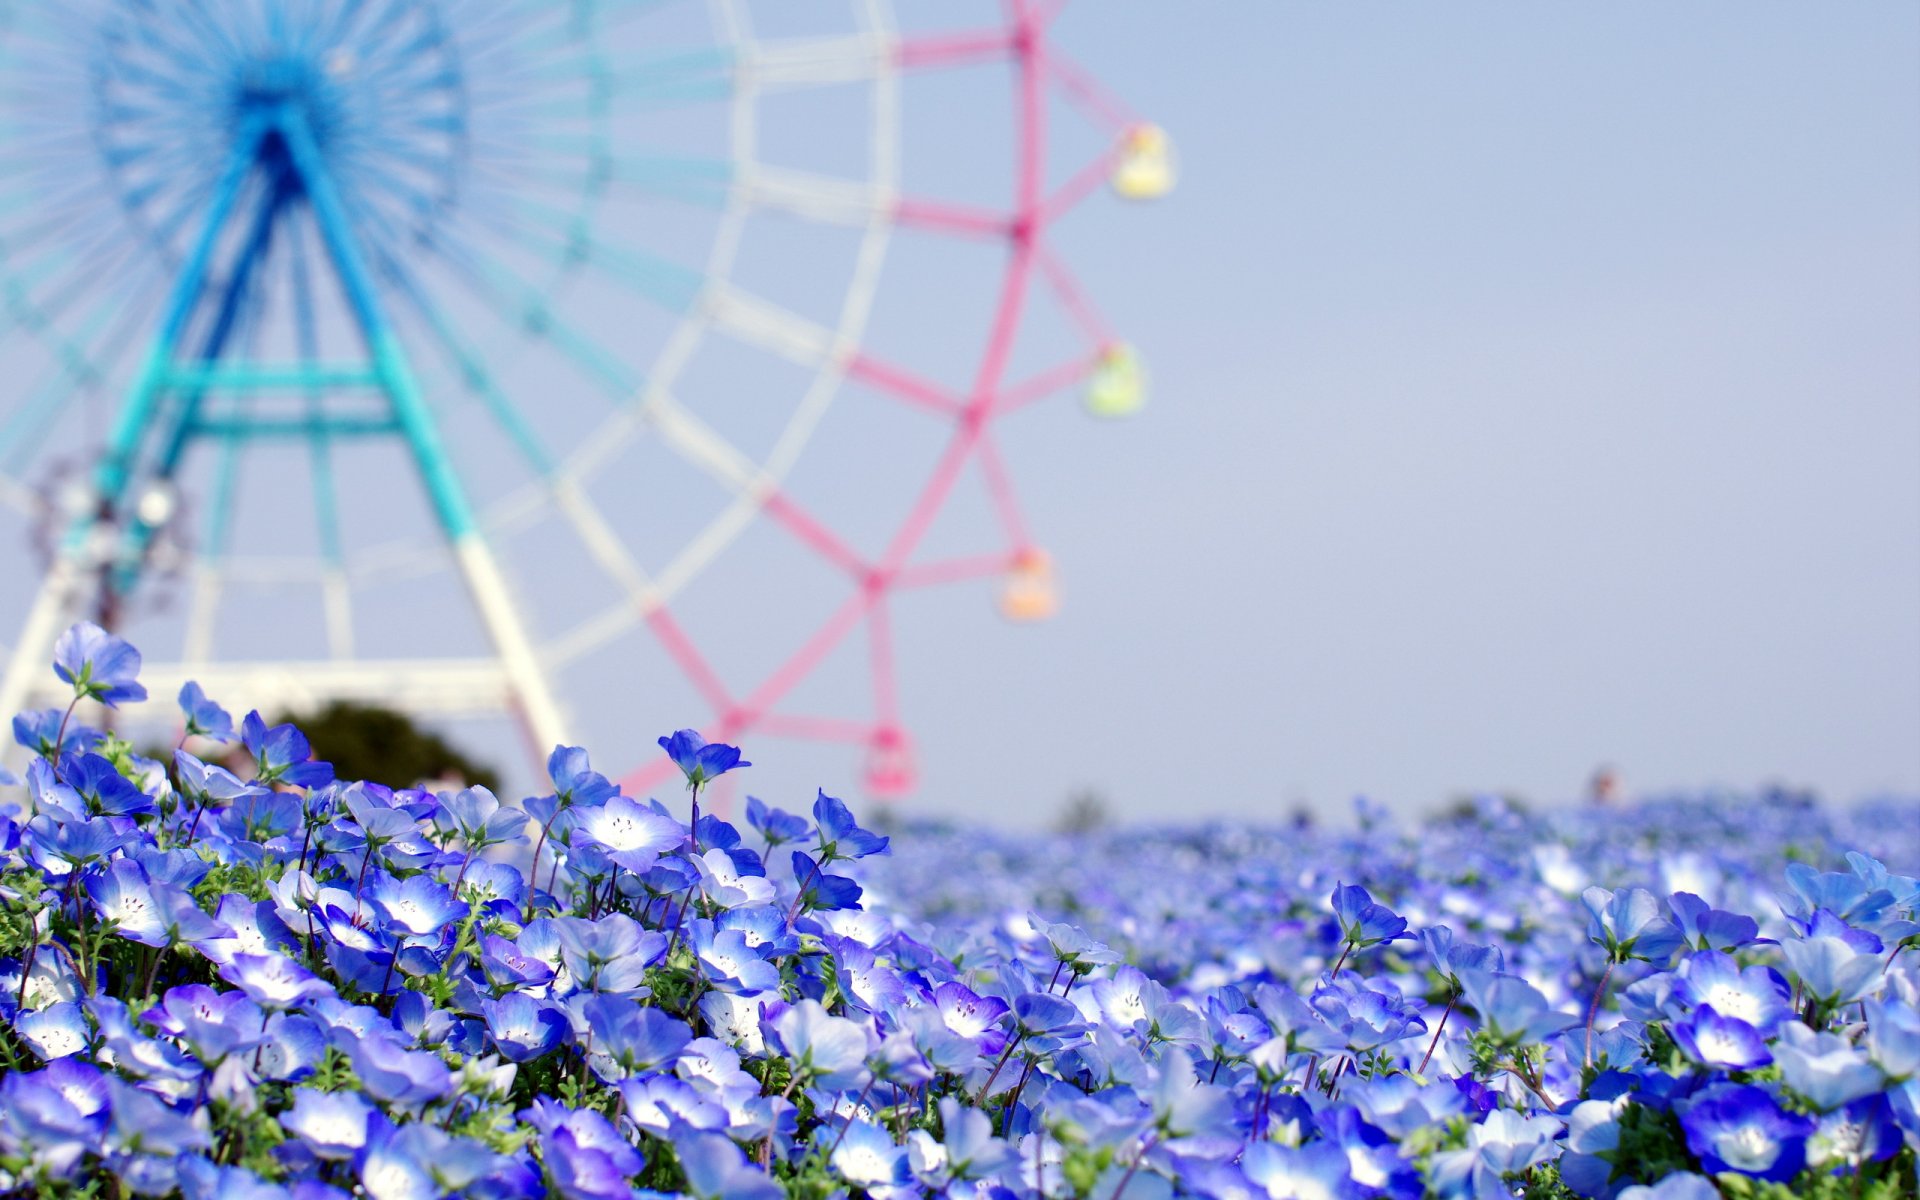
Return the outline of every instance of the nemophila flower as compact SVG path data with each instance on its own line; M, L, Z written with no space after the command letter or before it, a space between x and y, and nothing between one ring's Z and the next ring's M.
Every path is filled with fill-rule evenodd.
M1875 954L1858 950L1836 935L1784 940L1780 948L1792 975L1810 996L1828 1005L1846 1004L1861 999L1877 989L1882 973L1882 962Z
M823 863L879 855L888 853L889 839L861 828L844 802L819 790L812 810L817 831L819 855Z
M256 780L264 784L281 783L300 788L318 788L332 781L335 774L331 764L313 759L311 745L303 734L290 723L268 727L257 711L250 711L241 723L241 740L256 762Z
M1715 909L1698 896L1687 892L1676 892L1669 898L1669 905L1686 944L1697 950L1730 951L1760 941L1758 922L1751 916Z
M1378 990L1350 976L1325 982L1314 990L1309 1003L1330 1026L1340 1031L1344 1038L1344 1048L1356 1052L1365 1052L1425 1032L1426 1024L1397 993Z
M857 1022L829 1014L816 1000L804 999L769 1018L762 1016L761 1027L768 1043L791 1061L794 1070L802 1073L817 1086L831 1090L848 1088L867 1078L865 1060L871 1048L869 1029Z
M1579 1023L1580 1017L1557 1011L1540 991L1517 976L1468 970L1460 977L1467 1003L1479 1016L1484 1030L1501 1045L1510 1047L1531 1044Z
M159 1005L143 1014L143 1019L158 1030L189 1043L200 1062L212 1066L234 1052L253 1049L264 1038L266 1018L260 1007L242 992L219 992L212 988L196 984L170 988Z
M1675 997L1687 1004L1711 1006L1716 1012L1745 1022L1764 1034L1772 1034L1781 1022L1791 1017L1788 986L1776 971L1762 965L1742 967L1727 954L1704 950L1689 957L1677 979Z
M765 904L774 897L774 887L763 875L742 873L732 851L725 848L710 848L701 854L688 857L698 872L702 896L714 905L724 909Z
M427 875L412 875L402 880L384 872L375 872L369 876L363 893L389 927L407 936L419 937L437 934L450 924L467 915L467 908L453 894L450 888Z
M90 752L63 757L59 779L82 801L87 816L129 816L153 812L155 808L153 799L124 777L110 760Z
M719 743L709 743L694 729L682 729L671 735L659 738L658 743L686 776L689 786L699 788L728 771L753 765L742 760L738 747Z
M633 1194L628 1179L640 1171L640 1156L632 1147L618 1141L600 1145L585 1144L570 1128L561 1127L542 1137L542 1157L549 1194L569 1200L624 1200Z
M14 1030L43 1061L52 1062L87 1050L92 1040L92 1031L83 1008L77 1003L68 1001L51 1004L39 1010L21 1013L14 1021Z
M567 1038L571 1031L566 1011L555 1004L519 993L510 993L500 999L483 1001L481 1011L489 1032L502 1056L513 1062L527 1062L547 1054Z
M415 1108L444 1096L452 1085L451 1073L438 1055L425 1051L410 1051L384 1036L364 1036L354 1043L349 1055L355 1073L368 1093L380 1100L407 1108Z
M1807 1145L1807 1164L1815 1168L1845 1167L1857 1171L1866 1163L1887 1161L1900 1149L1902 1139L1892 1106L1886 1094L1877 1092L1856 1099L1839 1108L1817 1115Z
M236 739L233 718L222 706L208 698L197 681L188 681L181 688L177 701L184 720L184 737L198 737L217 742L226 743Z
M702 920L691 923L687 939L694 952L701 975L714 988L729 992L754 993L775 990L780 982L780 970L750 947L742 930L717 930L711 921Z
M1466 1149L1437 1156L1434 1174L1437 1180L1453 1186L1470 1181L1474 1196L1511 1196L1504 1179L1546 1162L1555 1151L1555 1140L1562 1132L1562 1121L1553 1117L1526 1117L1510 1110L1498 1110L1488 1114L1481 1123L1469 1127Z
M85 725L67 720L66 712L60 707L21 713L12 717L12 728L15 741L38 757L50 760L69 753L77 753L96 748L103 740L103 734Z
M577 987L585 990L612 993L629 993L644 989L645 970L666 953L668 938L656 930L642 928L637 922L619 913L590 921L579 918L560 918L553 922L552 929L559 942L564 961Z
M746 814L749 824L760 833L768 848L772 849L785 842L800 840L807 836L810 827L804 818L776 807L772 807L755 797L748 796L746 802Z
M529 818L525 812L504 807L488 788L477 786L439 795L440 807L434 821L442 831L456 835L461 846L471 854L476 854L491 847L525 841L522 831Z
M732 1141L721 1135L696 1133L684 1137L676 1143L679 1164L685 1177L688 1194L699 1200L784 1200L785 1190L768 1175L748 1164L744 1153Z
M729 1118L725 1108L704 1096L699 1088L676 1076L658 1074L620 1081L617 1089L625 1103L624 1116L636 1126L658 1136L668 1136L678 1128L709 1130L722 1130L728 1126Z
M1588 939L1605 948L1612 963L1638 959L1658 964L1665 963L1684 944L1680 930L1661 915L1661 904L1651 892L1641 888L1627 888L1616 892L1591 886L1580 897L1588 913Z
M891 1134L865 1121L851 1120L837 1136L838 1144L829 1158L835 1172L848 1183L863 1189L882 1188L905 1183L911 1178L906 1147L895 1144Z
M1721 1084L1704 1093L1680 1116L1688 1147L1699 1158L1709 1175L1730 1171L1783 1184L1798 1173L1805 1161L1805 1142L1813 1127L1809 1119L1783 1109L1768 1091L1752 1085Z
M670 1065L692 1038L692 1031L685 1023L652 1006L644 1006L632 1000L616 996L594 995L569 999L569 1008L577 1040L590 1045L590 1063L601 1078L611 1082Z
M1463 970L1498 972L1505 970L1504 953L1497 947L1457 941L1452 927L1443 924L1424 929L1418 936L1418 942L1439 974L1457 989L1459 985L1458 974Z
M1701 1005L1684 1020L1673 1024L1669 1031L1675 1042L1688 1057L1707 1067L1730 1071L1756 1069L1774 1060L1764 1039L1753 1026L1738 1018L1720 1015L1711 1005Z
M1653 1185L1633 1185L1620 1190L1615 1200L1722 1200L1723 1193L1709 1179L1689 1172L1670 1175Z
M954 1033L969 1039L978 1039L996 1031L1009 1011L1009 1005L995 997L978 995L958 980L950 980L940 984L934 989L933 998L943 1022Z
M137 680L142 658L133 646L91 622L82 621L69 628L54 644L53 669L61 681L72 686L75 699L89 698L111 707L147 699L147 690Z
M572 835L575 842L584 837L605 848L613 862L634 871L646 871L661 853L680 846L686 834L680 823L624 796L613 796L600 806L575 810Z
M66 877L73 869L86 867L102 860L138 838L138 832L126 823L104 818L57 821L43 813L31 819L24 828L23 844L30 860L53 875Z
M1884 887L1875 886L1855 872L1823 872L1803 862L1790 862L1785 866L1784 874L1792 893L1785 906L1790 916L1798 918L1804 923L1823 910L1850 924L1868 924L1878 919L1895 901L1892 892Z
M941 1135L938 1140L926 1130L917 1129L910 1132L906 1148L909 1166L915 1178L928 1187L942 1188L953 1182L989 1179L1017 1161L1017 1152L1004 1141L994 1136L992 1121L984 1112L966 1106L953 1097L944 1097L938 1103Z
M1365 887L1340 883L1329 898L1340 933L1340 940L1351 949L1364 949L1387 942L1414 936L1406 933L1408 922L1386 906L1375 902Z
M113 922L116 934L147 945L157 947L233 935L232 929L204 912L190 894L172 885L154 882L137 862L122 858L111 863L107 870L83 881L100 919Z
M1781 1040L1774 1045L1774 1056L1786 1085L1822 1112L1836 1109L1853 1100L1879 1091L1885 1083L1883 1075L1849 1040L1836 1034L1817 1032L1795 1021L1783 1027Z
M796 901L797 908L817 912L858 907L863 891L859 883L850 878L825 872L821 864L803 851L794 850L791 859L792 870L799 889Z
M1865 1008L1866 1023L1865 1046L1872 1060L1890 1076L1903 1079L1920 1075L1920 1009L1910 1002L1897 998L1866 1002Z
M1363 1193L1350 1175L1348 1156L1339 1145L1321 1140L1296 1148L1263 1141L1250 1146L1242 1157L1241 1168L1249 1180L1262 1189L1270 1200L1358 1200Z
M236 986L254 1002L264 1008L275 1010L290 1009L309 999L332 994L333 985L319 978L284 954L271 952L262 954L235 954L219 969L220 978Z
M278 1115L278 1123L320 1159L332 1161L348 1161L366 1145L373 1108L356 1092L325 1092L303 1087L292 1090L292 1108Z

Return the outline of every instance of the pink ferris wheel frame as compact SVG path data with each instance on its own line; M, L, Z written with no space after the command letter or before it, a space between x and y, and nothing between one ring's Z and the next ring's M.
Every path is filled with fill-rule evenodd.
M900 718L889 604L893 592L1000 575L1009 579L1002 610L1015 619L1043 616L1051 610L1049 558L1035 545L995 438L996 421L1085 381L1127 351L1045 238L1053 224L1111 179L1146 139L1164 156L1164 140L1047 40L1047 30L1066 0L1009 0L1006 24L1000 28L906 38L892 46L893 66L902 72L1006 61L1013 72L1015 164L1012 202L1005 210L905 196L892 202L896 226L1006 245L1006 259L987 340L970 382L953 389L861 351L844 363L845 375L904 405L952 424L944 448L904 518L877 556L863 556L781 489L770 489L759 510L850 580L854 590L795 651L746 690L730 689L664 604L647 613L644 622L713 712L701 732L711 740L734 741L749 733L865 747L865 788L877 799L904 797L918 784L913 746ZM1008 547L1003 552L923 562L910 561L968 466L976 467ZM790 713L777 706L861 625L865 628L873 714L866 718ZM1085 341L1073 356L1022 379L1008 379L1008 364L1025 310L1036 285L1050 291ZM1047 101L1054 88L1113 140L1052 191L1046 186ZM663 756L631 770L621 783L642 792L674 776L674 765Z

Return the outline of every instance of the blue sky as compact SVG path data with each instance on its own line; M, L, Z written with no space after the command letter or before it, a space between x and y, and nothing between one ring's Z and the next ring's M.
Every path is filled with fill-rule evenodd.
M1178 194L1144 213L1096 209L1068 233L1076 263L1153 363L1155 404L1130 427L1075 435L1070 456L1030 443L1020 464L1062 563L1070 601L1053 627L1003 632L953 650L928 631L907 698L925 714L930 808L1031 819L1083 784L1138 818L1340 805L1355 792L1414 809L1468 790L1505 789L1545 803L1575 796L1596 763L1613 763L1636 791L1802 782L1839 798L1920 787L1920 56L1920 10L1905 6L1673 5L1220 6L1108 3L1070 8L1058 36L1177 138L1185 171Z

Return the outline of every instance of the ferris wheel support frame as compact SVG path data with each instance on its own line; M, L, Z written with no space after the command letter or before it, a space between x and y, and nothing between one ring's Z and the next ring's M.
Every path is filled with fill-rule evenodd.
M210 437L245 440L279 433L272 420L239 416L210 422L200 412L207 393L297 389L314 396L351 387L383 394L392 420L308 417L298 431L346 436L399 436L415 460L434 513L494 651L495 659L283 664L269 670L206 661L157 666L147 672L158 687L192 678L233 687L249 704L305 704L332 699L398 699L414 710L450 714L508 708L516 714L536 756L566 740L561 710L442 442L400 342L388 321L353 229L305 115L292 103L264 101L241 123L230 158L213 193L199 237L177 280L155 338L122 407L95 475L90 503L68 528L0 682L0 712L21 712L43 691L53 643L66 622L82 614L92 577L96 607L110 617L111 599L136 583L158 524L133 495L135 488L167 487L191 443ZM286 206L302 198L308 206L368 357L365 366L231 363L225 356L235 314ZM265 184L257 211L222 288L202 352L186 367L177 360L178 345L205 297L213 255L247 182L257 171ZM171 423L148 470L140 471L140 450L160 425L162 401L177 395Z

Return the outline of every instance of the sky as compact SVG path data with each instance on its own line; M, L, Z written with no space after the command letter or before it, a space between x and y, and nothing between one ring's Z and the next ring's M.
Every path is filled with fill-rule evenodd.
M1035 827L1090 791L1121 819L1278 818L1301 806L1337 819L1358 794L1411 813L1483 791L1568 803L1604 763L1636 794L1791 783L1839 800L1920 791L1920 96L1920 9L1889 5L1379 6L1225 3L1206 8L1133 0L1079 0L1054 26L1055 41L1175 141L1180 186L1152 206L1097 196L1054 230L1055 246L1152 373L1149 407L1122 424L1089 420L1068 396L1006 420L1002 444L1035 537L1056 562L1064 604L1051 622L1013 627L994 617L991 583L919 591L893 610L901 710L919 751L921 787L904 811ZM746 536L687 595L686 623L727 671L761 671L825 610L826 588L777 537ZM882 537L940 444L857 396L834 409L790 483L851 539ZM936 375L973 363L996 270L900 236L891 247L865 343ZM902 174L910 191L952 197L1005 190L1005 81L962 75L905 91ZM648 755L654 735L705 715L666 664L620 665L611 654L578 664L566 687L581 739L610 767ZM695 480L666 500L638 489L681 479L672 463L643 460L610 473L621 536L643 553L670 553L712 514ZM749 229L737 277L794 308L837 291L855 242L789 238L770 250ZM819 787L857 797L856 755L749 733L746 790L792 808ZM739 355L690 367L683 390L730 437L768 436L732 398L805 381ZM471 633L444 595L405 586L375 605L363 642L453 650ZM522 599L588 616L587 570L537 531L501 549ZM839 170L860 158L829 98L766 122L769 161L790 145ZM585 438L583 386L542 374L533 355L500 378L543 426ZM346 477L348 517L398 525L386 484L406 471L391 459ZM263 653L318 607L243 612L228 632ZM711 231L639 208L620 215L673 248L694 247ZM978 499L958 498L935 535L961 547L992 524ZM806 700L858 702L859 664L831 663ZM531 785L498 725L452 730ZM1021 351L1035 366L1057 356L1061 321L1037 310ZM273 474L247 518L281 539L287 489ZM639 339L640 317L600 304L595 332ZM1095 143L1058 115L1055 144L1063 159ZM951 23L952 8L902 3L908 26ZM805 28L803 9L764 4L759 19ZM478 448L463 463L481 494L495 467ZM718 136L712 121L682 130L690 145ZM30 572L10 573L8 622Z
M1339 808L1356 793L1411 810L1482 790L1564 802L1605 762L1637 793L1792 782L1840 799L1920 789L1920 10L1903 7L1222 4L1201 22L1186 5L1111 3L1070 8L1058 37L1178 140L1180 190L1147 213L1097 211L1074 233L1074 261L1153 365L1153 407L1060 460L1030 447L1038 521L1059 548L1068 600L1058 621L950 649L928 634L908 696L929 718L927 808L1030 821L1082 786L1137 819Z

